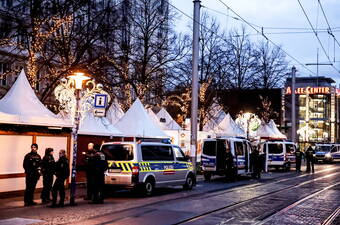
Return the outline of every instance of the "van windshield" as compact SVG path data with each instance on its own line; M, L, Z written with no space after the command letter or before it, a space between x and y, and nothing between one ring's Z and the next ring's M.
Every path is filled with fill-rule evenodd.
M113 144L111 145L103 145L102 147L102 151L105 155L107 160L115 160L119 161L124 160L132 160L133 158L133 146L129 144Z
M205 155L212 156L216 156L216 141L205 141L203 145L203 154Z
M331 148L331 146L317 146L316 149L316 151L325 152L329 152Z
M271 154L279 154L283 153L283 144L281 143L272 143L268 144L268 153Z

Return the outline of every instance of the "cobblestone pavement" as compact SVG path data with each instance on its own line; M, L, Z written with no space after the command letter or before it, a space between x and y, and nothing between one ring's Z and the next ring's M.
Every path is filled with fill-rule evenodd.
M194 191L184 191L180 188L162 189L158 190L155 196L148 198L140 198L127 191L117 192L108 198L104 205L95 205L89 204L81 198L84 191L83 187L78 190L77 206L52 209L42 205L31 207L23 207L22 198L0 199L0 224L4 224L5 219L21 218L43 220L39 224L114 224L176 224L180 223L187 224L309 224L320 224L333 214L332 223L339 222L339 216L335 213L340 201L340 164L316 165L316 174L308 174L304 173L298 174L293 171L288 173L274 172L264 174L262 180L242 179L233 183L225 183L221 178L208 183L200 181Z

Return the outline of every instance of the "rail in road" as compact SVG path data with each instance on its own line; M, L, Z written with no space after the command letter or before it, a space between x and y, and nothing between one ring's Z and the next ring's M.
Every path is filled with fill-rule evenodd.
M190 195L185 198L176 198L168 200L155 202L147 204L142 207L131 208L110 214L98 216L88 219L85 224L130 224L134 223L145 224L195 224L201 221L203 225L205 221L217 221L216 218L225 222L242 218L244 222L249 221L249 223L266 220L279 211L298 201L308 197L321 191L327 191L332 187L337 186L339 181L340 167L333 167L318 171L314 174L304 174L288 178L284 177L275 179L269 182L247 185L224 190L220 190L197 194Z

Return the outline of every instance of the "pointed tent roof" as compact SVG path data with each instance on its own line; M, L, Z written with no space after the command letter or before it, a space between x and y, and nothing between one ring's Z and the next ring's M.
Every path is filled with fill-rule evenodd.
M106 118L112 123L110 124L115 124L117 122L123 117L124 113L119 104L117 99L115 98L113 102L108 110L106 114Z
M95 117L92 112L88 112L84 115L86 116L81 120L78 132L78 134L88 135L103 136L123 136L122 132L121 132L113 126L107 118L103 117Z
M136 100L130 108L125 114L115 125L120 131L122 131L125 136L139 137L152 138L166 138L168 137L158 126L148 114L146 110L138 98Z
M157 114L157 116L159 119L161 127L164 130L180 130L181 128L177 123L166 110L165 108L161 108L161 109Z
M263 120L260 127L257 131L257 136L261 138L277 138L277 136L269 125L269 124L264 122Z
M154 122L156 124L161 128L161 125L159 119L152 109L150 108L148 108L146 109L148 114L150 117Z
M286 139L287 137L287 136L280 132L275 123L273 120L270 120L268 124L271 128L277 137L278 138L282 138Z
M25 74L23 69L15 82L11 88L6 94L0 101L0 112L8 114L6 117L0 117L0 123L17 124L35 125L42 126L51 126L72 127L71 121L65 120L60 118L45 107L38 98L31 87L29 83ZM10 115L11 119L8 115Z
M239 127L231 117L229 113L228 113L220 123L214 128L213 132L217 134L225 136L238 137L245 137L246 135L244 131Z
M219 110L221 111L215 112L215 113L211 119L203 126L203 131L209 131L207 132L214 130L223 120L227 115L223 110Z

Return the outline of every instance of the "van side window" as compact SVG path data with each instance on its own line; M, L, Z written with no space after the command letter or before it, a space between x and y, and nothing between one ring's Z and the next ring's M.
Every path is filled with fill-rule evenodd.
M184 154L182 150L178 147L176 147L174 146L173 148L175 156L177 161L185 161L186 163L187 159Z
M144 161L172 161L174 160L172 148L169 146L157 146L149 145L151 146L146 145L142 145L141 147L142 157Z
M271 154L282 154L283 152L283 144L281 143L269 143L268 146L268 153Z
M241 142L235 142L235 151L236 155L242 156L243 155L244 155L243 143Z

